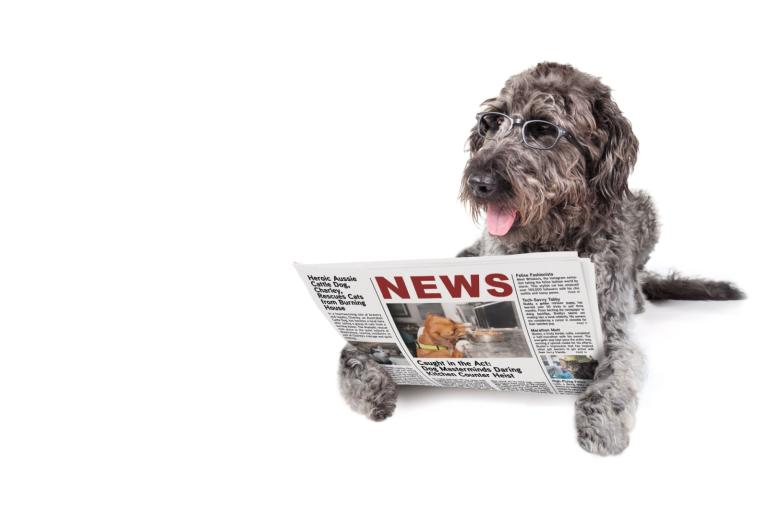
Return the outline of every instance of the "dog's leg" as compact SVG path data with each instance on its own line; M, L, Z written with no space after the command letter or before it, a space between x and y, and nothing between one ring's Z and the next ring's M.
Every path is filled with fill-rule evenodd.
M636 284L635 293L635 313L642 313L645 309L645 298L643 294L641 278L646 264L659 238L659 226L658 217L652 199L644 191L637 191L633 199L628 200L629 204L627 219L633 225L634 237L626 242L635 246L635 255L634 276Z
M604 455L621 453L628 445L630 431L633 427L639 389L642 381L644 363L641 351L628 339L627 326L632 305L635 283L631 270L611 268L596 261L596 266L605 353L596 370L594 380L576 403L576 424L579 444L589 452Z
M352 409L365 415L375 421L381 421L392 415L395 409L398 392L397 386L389 374L370 356L360 351L351 345L347 345L341 352L339 371L340 387L343 396Z
M633 311L637 314L645 312L645 298L642 291L642 285L639 278L640 269L636 269L635 273L633 278L635 283L634 290L635 310Z

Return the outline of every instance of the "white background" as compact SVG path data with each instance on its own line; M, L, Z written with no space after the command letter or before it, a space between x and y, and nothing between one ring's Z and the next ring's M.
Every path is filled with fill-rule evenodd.
M296 509L391 510L413 505L423 510L646 509L654 504L689 509L736 509L764 502L766 357L764 256L766 74L764 17L752 3L728 2L724 7L572 2L542 2L450 5L382 4L182 2L3 2L0 12L0 504L3 510L286 510ZM497 93L506 78L542 60L569 62L609 83L642 144L632 185L652 192L665 225L650 267L734 279L751 295L742 303L671 303L652 307L635 321L634 336L647 354L650 370L631 444L620 457L600 458L582 452L575 440L572 399L457 390L405 389L393 419L375 424L349 411L336 392L336 359L342 343L314 305L290 264L295 260L308 263L452 256L480 232L455 198L466 154L463 145L481 101Z

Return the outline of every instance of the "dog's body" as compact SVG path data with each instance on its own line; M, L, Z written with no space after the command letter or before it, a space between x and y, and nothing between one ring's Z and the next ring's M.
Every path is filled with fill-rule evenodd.
M424 322L422 334L418 337L417 351L416 355L420 358L458 358L463 357L463 353L455 345L461 336L465 335L465 329L463 325L444 317L438 315L428 314Z
M597 79L565 65L545 63L509 79L498 96L483 103L487 111L506 115L498 120L513 118L543 120L556 125L568 138L543 151L525 144L514 122L508 132L495 138L486 136L495 125L474 131L469 138L470 158L465 168L461 196L476 217L485 211L487 227L480 239L458 255L463 257L550 251L575 251L594 262L606 354L596 369L594 380L576 403L576 425L580 446L597 454L619 454L628 444L644 368L642 355L626 334L629 315L643 310L644 295L649 299L728 300L742 298L741 292L730 283L658 276L643 269L658 238L658 223L652 202L644 192L630 193L626 181L635 163L638 145L630 125L610 96L610 90ZM342 353L340 373L343 393L351 405L374 419L384 419L394 411L397 388L387 374L348 346Z

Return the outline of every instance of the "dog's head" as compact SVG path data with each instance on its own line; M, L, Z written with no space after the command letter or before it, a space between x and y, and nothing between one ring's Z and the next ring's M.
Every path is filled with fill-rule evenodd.
M469 138L470 157L466 165L461 188L461 199L467 203L475 219L485 210L488 232L498 237L511 236L517 230L545 232L550 236L560 236L575 225L583 225L594 212L610 212L628 192L627 179L635 163L638 144L630 125L610 96L610 89L593 76L581 72L568 65L544 63L509 79L498 96L483 102L484 112L504 115L481 115ZM542 119L548 123L528 123L524 130L524 122ZM554 141L552 148L542 150Z
M445 317L437 315L428 314L424 322L424 331L433 339L444 342L455 342L466 333L464 326Z

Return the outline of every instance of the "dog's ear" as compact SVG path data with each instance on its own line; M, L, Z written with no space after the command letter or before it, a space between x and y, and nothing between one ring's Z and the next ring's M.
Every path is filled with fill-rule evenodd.
M483 143L483 139L477 132L477 126L473 124L472 130L467 140L467 145L469 149L471 155L474 155L481 147Z
M602 152L599 157L594 163L590 175L590 183L599 201L608 205L615 204L629 192L628 185L628 178L636 162L638 147L638 141L633 132L630 124L611 97L607 87L597 98L593 105L593 115L596 123L597 129L594 139L602 148Z

